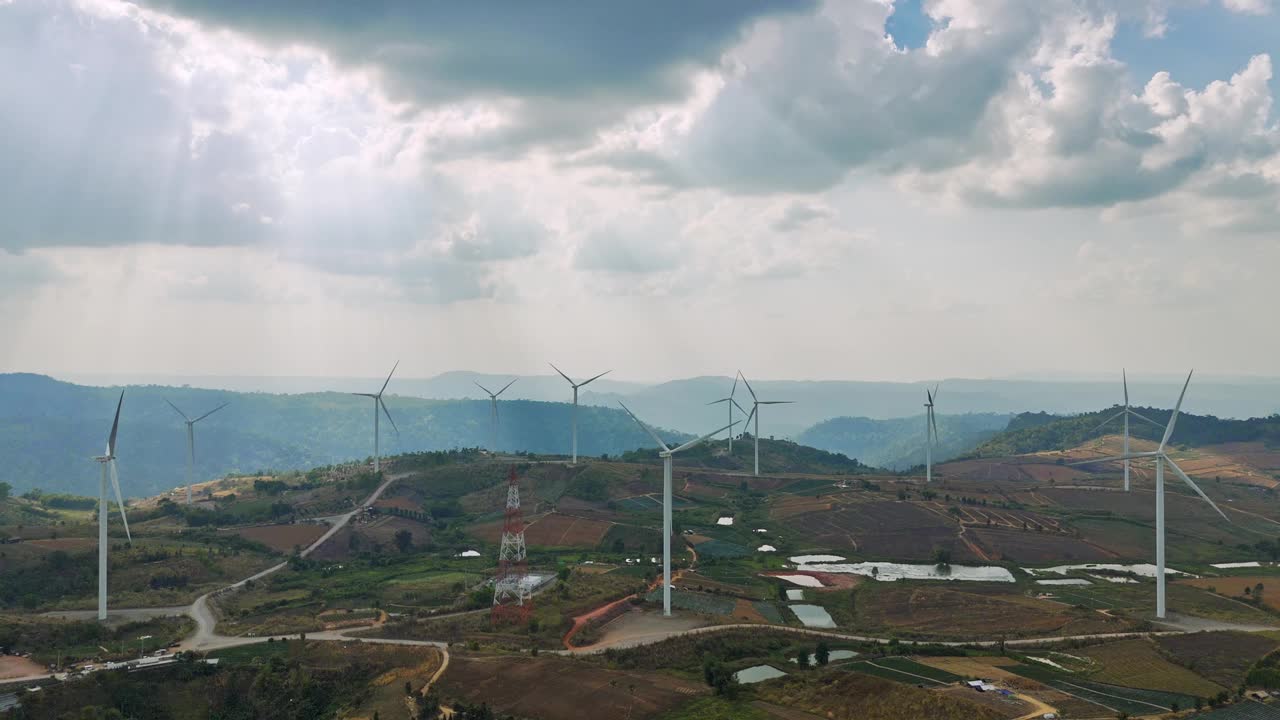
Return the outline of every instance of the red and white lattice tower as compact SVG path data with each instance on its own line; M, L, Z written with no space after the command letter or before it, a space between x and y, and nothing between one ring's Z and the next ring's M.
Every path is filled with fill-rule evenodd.
M513 465L510 470L504 522L491 616L492 624L509 619L521 624L527 621L532 610L532 596L527 571L525 536L516 471Z

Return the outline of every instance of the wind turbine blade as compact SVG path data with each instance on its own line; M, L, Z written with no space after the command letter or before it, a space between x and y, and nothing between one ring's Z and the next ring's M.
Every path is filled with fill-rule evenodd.
M933 395L931 391L926 387L927 406L932 406L933 402Z
M707 403L708 406L722 403L731 402L733 398L722 398L724 399L715 400Z
M758 404L762 405L785 404L795 404L796 401L759 401Z
M109 465L111 480L116 500L121 516L128 540L131 544L131 533L128 524L116 467L116 463L113 457L108 461Z
M198 422L211 415L226 407L229 403L225 402L214 409L195 419L192 423Z
M728 397L732 398L736 392L736 387L738 383L738 377L739 376L735 375L732 386L730 396Z
M611 372L611 370L606 370L608 371L603 372L598 375L593 377L578 384L577 387L581 387L586 385L603 376Z
M488 395L493 398L495 394L488 390L487 388L476 381L473 380L473 383Z
M1133 410L1130 409L1126 411L1132 416L1142 420L1151 424L1157 427L1161 427L1161 424Z
M1168 423L1167 427L1159 447L1160 451L1164 449L1174 430L1185 394L1194 370L1192 370L1188 375L1185 383L1177 403Z
M1125 410L1122 410L1117 413L1109 417L1095 427L1090 431L1090 435L1114 420L1123 416Z
M658 444L662 448L664 452L670 452L670 448L663 441L653 430L636 416L619 400L619 405L630 415L632 419L646 431Z
M397 360L382 387L378 393L378 396L381 396L385 390L391 378L395 371L398 366L398 360Z
M744 428L749 426L750 422L755 415L757 410L755 403L752 408L743 424L744 424Z
M122 390L118 402L117 408L108 441L107 456L113 458L115 455L115 448L118 430L119 419L123 400L124 390Z
M687 442L670 451L672 455L703 442L723 431L730 429L737 424L737 420L713 432Z
M515 382L520 378L514 378L495 394L495 397L499 396Z
M931 401L936 401L939 391L940 384L936 384L931 397Z
M551 363L547 363L571 385L574 384L572 380L558 368Z
M351 395L356 396L375 398L378 396L372 393L360 393L352 392Z
M938 435L936 423L936 416L931 407L929 413L929 420L933 435L934 442L937 443L938 439Z
M1166 455L1163 459L1185 483L1198 495L1203 499L1228 522L1231 522L1227 516L1192 480L1173 460Z
M170 407L187 421L190 422L190 419L175 405L169 401L165 397L165 401Z
M1127 375L1126 371L1122 367L1122 377L1124 392L1124 404L1127 408L1129 404L1129 396L1127 386Z
M730 400L734 406L736 406L741 412L746 413L747 411L735 400L731 398L730 399Z
M394 430L398 436L399 434L398 428L394 422L384 402L379 397L377 401L384 413L389 422L391 423Z
M741 372L739 369L739 375L751 395L753 399L753 403L757 401L758 399L752 387L749 382Z
M1147 451L1149 452L1130 453L1126 455L1107 456L1103 457L1071 462L1066 465L1073 466L1116 461L1157 457L1163 453L1156 451Z

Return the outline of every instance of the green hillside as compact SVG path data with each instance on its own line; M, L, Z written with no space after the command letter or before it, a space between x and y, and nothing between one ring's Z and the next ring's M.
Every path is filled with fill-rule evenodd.
M1012 418L1007 429L978 446L972 454L977 457L998 457L1075 447L1088 440L1122 431L1122 421L1117 419L1100 428L1100 424L1117 413L1120 407L1112 407L1101 411L1066 417L1043 413L1022 413ZM1263 441L1269 444L1280 443L1280 415L1243 420L1219 418L1211 415L1197 415L1185 413L1180 414L1173 440L1179 445L1192 447L1231 442ZM1170 409L1138 407L1135 411L1154 421L1157 425L1134 419L1130 422L1130 436L1156 442L1160 440L1171 413Z
M786 440L760 438L760 471L766 473L785 472L815 474L851 474L871 472L876 469L844 454L832 452ZM749 435L744 435L734 443L732 456L728 451L727 444L723 438L691 448L678 454L678 462L681 467L696 467L734 472L748 472L754 469L754 445ZM639 449L622 454L621 459L626 462L658 463L660 459L655 449Z
M151 495L184 483L187 439L181 418L165 402L166 398L191 415L203 413L226 401L229 407L199 423L196 430L197 481L235 473L309 468L365 458L372 454L372 403L366 398L339 393L284 395L232 392L160 386L135 386L126 389L118 442L118 462L123 490L129 496ZM97 468L89 459L103 450L120 389L74 385L36 374L0 374L0 482L10 483L16 495L35 487L54 492L96 494ZM423 399L386 395L386 402L400 433L382 419L381 447L383 455L489 445L489 401ZM499 450L567 454L570 447L570 404L515 400L502 402L498 446ZM579 410L579 453L585 456L614 455L652 442L621 409L582 406ZM676 440L688 439L686 435L664 430L664 436Z
M864 417L837 417L818 423L795 438L803 444L855 457L868 464L895 470L903 470L924 464L924 415L883 420ZM981 413L979 414L941 415L937 417L940 446L935 448L934 461L944 461L968 452L1006 428L1011 417L1005 414Z

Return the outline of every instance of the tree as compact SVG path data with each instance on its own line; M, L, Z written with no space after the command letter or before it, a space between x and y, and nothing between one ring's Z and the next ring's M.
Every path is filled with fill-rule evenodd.
M935 565L941 567L950 566L951 554L949 549L939 547L934 549L932 558Z
M825 666L829 663L830 652L829 647L825 641L819 641L815 649L814 657L818 665Z
M407 552L412 547L413 537L412 532L406 529L403 529L396 532L394 536L394 541L396 546L401 553Z
M799 666L803 668L810 666L810 654L805 650L801 650L797 655L796 659Z
M1254 600L1261 603L1263 595L1264 589L1263 583L1259 582L1254 586L1253 593Z
M409 681L405 681L404 685L405 695L410 697L413 693L411 684Z
M736 682L731 673L718 658L709 654L704 656L703 665L704 679L717 695L732 695L736 690Z
M12 489L11 485L5 482L0 482L0 501L6 500L10 495Z

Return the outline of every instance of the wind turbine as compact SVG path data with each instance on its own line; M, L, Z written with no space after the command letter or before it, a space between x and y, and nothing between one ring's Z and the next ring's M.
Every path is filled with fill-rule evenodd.
M934 411L934 403L938 394L938 386L936 385L931 393L926 387L927 402L924 406L926 410L926 483L931 483L932 475L932 447L938 440L938 436Z
M744 427L750 424L753 416L755 419L755 424L753 433L754 447L754 475L759 477L759 441L760 437L759 428L759 406L763 405L782 404L793 404L795 401L760 401L744 375L739 370L738 375L742 380L752 397L752 402L753 406L744 423Z
M186 504L191 506L192 500L192 487L194 475L194 438L193 425L198 422L226 407L229 404L225 402L212 410L197 418L191 419L176 406L166 398L165 402L171 406L184 420L186 427L188 443L188 450Z
M1123 454L1128 455L1130 451L1130 443L1129 418L1132 416L1160 428L1159 423L1136 412L1130 406L1127 385L1127 375L1122 368L1122 378L1124 390L1124 404L1121 410L1101 423L1090 432L1095 432L1114 420L1123 417ZM1130 460L1125 459L1123 465L1124 491L1130 491Z
M107 488L109 475L128 540L131 545L131 535L128 525L117 473L115 451L118 426L124 392L122 389L104 455L92 458L101 465L101 471L98 514L99 527L98 546L98 619L104 622L107 618L107 589L108 545L107 534L109 509L108 504Z
M736 386L738 383L738 376L735 375L730 395L724 398L710 402L708 405L727 403L729 420L730 424L734 424L733 415L733 408L736 406L744 415L747 411L738 403L734 397L736 390ZM733 434L731 431L728 435L728 451L732 456Z
M382 387L376 394L364 393L351 393L354 395L372 398L374 402L373 416L374 420L374 473L380 472L379 437L379 408L383 411L398 436L398 430L382 399L383 394L398 365L397 360Z
M577 458L577 422L578 392L579 388L583 387L606 374L612 371L608 370L580 383L574 383L571 378L561 371L554 364L548 363L571 385L573 392L573 405L571 419L572 449L572 460L571 464L576 464Z
M1190 478L1168 455L1165 449L1175 427L1183 400L1191 378L1190 372L1174 409L1171 415L1157 450L1137 453L1126 453L1118 456L1098 458L1072 463L1078 465L1112 461L1151 458L1155 460L1156 539L1157 618L1164 619L1166 611L1165 580L1165 521L1164 498L1164 469L1165 463L1198 495L1204 500L1227 521L1232 522L1225 514Z
M495 393L488 390L487 388L476 381L472 380L480 389L490 396L491 402L491 444L490 448L492 452L497 452L497 436L499 419L499 415L497 398L519 378L512 380Z
M687 442L672 449L647 425L640 420L623 403L619 403L632 419L656 441L661 449L659 455L663 460L663 570L664 574L663 587L663 598L664 616L671 616L670 590L671 586L671 552L670 543L673 530L672 523L672 476L673 456L677 453L695 446L714 436L720 432L733 427L734 423L703 436Z

